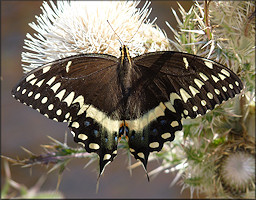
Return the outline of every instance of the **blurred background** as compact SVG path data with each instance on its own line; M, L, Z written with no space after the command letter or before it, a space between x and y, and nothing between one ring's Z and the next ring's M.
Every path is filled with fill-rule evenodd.
M1 87L1 154L13 158L24 158L28 156L21 148L21 145L36 154L40 154L43 150L40 145L52 142L46 136L50 136L60 141L64 141L64 133L68 132L67 142L69 146L73 147L77 146L65 123L58 123L48 119L34 110L16 101L11 95L11 90L20 79L22 77L21 58L25 36L27 32L34 34L33 30L27 24L36 20L35 15L41 15L41 9L42 1L1 1ZM132 171L132 177L129 173L128 167L128 158L120 149L114 161L106 167L103 175L100 180L99 193L95 194L98 173L97 170L98 162L95 162L85 169L82 168L89 161L85 159L77 159L68 164L68 168L64 172L59 189L66 198L190 198L190 190L185 190L181 193L181 186L177 185L169 187L176 174L172 173L167 174L161 173L149 182L148 182L142 167L138 167ZM164 29L170 39L173 35L165 23L166 20L174 27L176 27L176 21L171 11L171 7L178 11L177 1L153 1L151 5L153 9L150 15L151 20L157 17L156 23L160 28ZM31 173L30 169L11 165L12 180L25 185L29 188L33 187L39 178L48 171L45 166L34 166ZM46 180L41 189L42 190L55 190L58 179L58 172L54 171L48 175ZM192 1L181 1L179 2L187 12L192 5ZM149 172L160 165L160 162L150 162L148 165ZM1 162L1 185L5 180L5 175L3 169L3 162ZM135 160L132 156L132 164ZM140 5L144 5L143 1Z

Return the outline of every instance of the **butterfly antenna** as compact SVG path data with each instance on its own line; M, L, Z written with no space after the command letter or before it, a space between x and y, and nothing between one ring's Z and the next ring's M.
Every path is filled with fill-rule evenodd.
M142 20L138 28L134 34L133 35L128 42L129 43L136 34L140 28L142 24L143 24L146 19L145 17L144 20Z
M115 31L108 20L107 21L108 23L115 34L118 38L118 40L122 46L124 44L120 37L119 36Z

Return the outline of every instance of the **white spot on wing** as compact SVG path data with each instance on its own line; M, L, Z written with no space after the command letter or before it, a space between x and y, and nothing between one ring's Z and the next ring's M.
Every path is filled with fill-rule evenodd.
M32 96L33 92L31 90L28 94L28 97Z
M21 93L24 94L26 93L26 89L23 89Z
M230 77L230 74L227 70L223 69L220 71L227 76Z
M194 110L195 112L199 109L198 108L197 106L193 106L192 110L193 108L193 112Z
M74 91L73 93L72 91L63 101L64 102L66 102L68 107L70 106L72 102L75 95Z
M212 93L208 92L207 95L207 96L209 99L213 99L213 97Z
M83 105L80 109L78 113L77 114L77 115L81 115L82 114L88 109L89 105Z
M174 104L174 100L179 99L181 100L181 97L176 93L171 93L170 96L170 101L173 106Z
M160 136L164 139L170 138L171 136L172 135L168 132L163 134Z
M208 79L208 77L204 74L201 72L200 71L199 76L205 81L209 80Z
M189 98L191 98L191 96L182 88L181 87L180 92L181 96L184 102L186 103Z
M167 108L171 111L175 113L176 113L176 111L172 104L170 103L172 102L166 102L164 103Z
M39 88L41 86L45 79L43 79L36 84ZM32 83L32 85L33 85L33 84Z
M78 142L78 144L83 145L81 146L85 147L85 144L81 142Z
M149 147L152 148L158 148L159 147L159 143L157 142L153 142L149 144Z
M32 86L33 85L36 83L37 79L34 79L29 82Z
M73 122L71 126L75 128L79 128L79 123L77 122Z
M59 82L57 83L50 88L55 92L53 93L57 93L56 92L59 88L61 85L61 83Z
M221 92L217 89L214 89L215 92L218 96L220 93Z
M53 83L56 78L56 76L53 77L49 80L48 80L46 84L50 85L49 86Z
M62 90L56 95L57 99L58 97L60 101L61 101L66 91L65 89Z
M222 79L220 80L224 80L226 77L223 75L219 73L218 72L218 76Z
M73 136L74 138L75 136L75 134L72 130L71 133Z
M140 158L144 159L145 158L143 153L141 152L137 154Z
M178 121L172 121L170 125L173 127L179 126L179 125Z
M90 143L89 146L90 149L92 149L96 150L100 148L100 146L98 144L94 143Z
M34 74L30 74L32 75L29 75L26 79L27 82L36 76Z
M233 85L231 84L229 84L230 89L233 89Z
M203 82L198 79L194 79L194 81L199 88L201 89L201 87L205 84Z
M81 95L77 97L73 102L73 104L77 102L79 103L81 109L84 104L84 97Z
M43 68L43 73L45 73L50 70L51 66L50 65Z
M111 155L109 154L105 154L103 158L103 160L109 160L111 157Z
M216 84L219 80L216 76L212 75L211 75L213 79L215 82Z
M47 102L48 98L46 97L44 97L41 101L42 104L45 104Z
M165 115L163 110L160 105L158 106L156 107L154 111L154 113L157 118L161 116L164 116ZM161 104L163 102L159 103ZM164 104L162 104L162 105L163 105Z
M39 98L40 97L40 93L37 93L34 98L35 100Z
M193 96L194 96L198 93L201 93L199 91L192 86L189 86L189 88Z
M66 66L66 72L68 73L69 72L69 68L72 63L72 61L69 61Z
M53 103L52 105L51 103L48 107L48 110L52 110L54 107Z
M201 105L204 106L206 105L206 101L205 100L201 100Z
M19 91L21 87L19 85L16 90L18 92Z
M213 64L211 62L207 61L204 62L207 67L211 69L213 69Z
M183 57L183 61L185 65L185 68L188 69L189 65L189 64L186 57Z
M187 110L183 110L183 113L186 115L188 115L188 111Z
M79 134L78 137L79 139L84 140L88 139L88 136L84 134Z
M235 81L236 86L239 86L239 82L237 81Z
M56 112L57 115L61 115L62 114L62 110L60 109L59 108Z
M227 90L227 89L224 85L222 88L225 93Z
M68 113L70 112L66 113L65 117L67 120L70 116L70 113Z

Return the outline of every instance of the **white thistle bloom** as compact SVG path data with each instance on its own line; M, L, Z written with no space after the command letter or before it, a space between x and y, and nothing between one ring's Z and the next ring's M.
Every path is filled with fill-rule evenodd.
M238 189L241 188L245 189L247 184L249 184L251 180L253 182L252 177L254 177L255 173L255 158L251 155L246 153L238 152L239 153L234 153L230 155L229 156L224 162L222 165L222 176L225 182L226 183L230 184L232 186L236 186Z
M149 23L148 17L151 11L149 8L150 3L146 2L142 9L136 8L140 1L57 1L57 6L51 1L48 3L44 1L41 8L43 13L39 16L36 16L37 21L29 24L37 33L33 36L28 33L24 48L29 51L22 53L23 68L25 73L43 64L62 58L73 55L85 53L101 53L110 54L119 57L120 53L119 49L120 44L116 35L107 22L107 19L117 34L123 41L127 43L130 50L130 55L134 56L153 51L164 50L168 50L169 43L166 36L157 26L153 26L153 22Z

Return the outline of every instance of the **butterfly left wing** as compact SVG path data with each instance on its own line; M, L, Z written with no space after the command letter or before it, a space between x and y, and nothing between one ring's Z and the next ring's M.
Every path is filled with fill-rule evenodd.
M118 59L112 56L99 54L85 54L65 58L46 64L32 71L25 75L12 91L13 96L19 101L29 106L38 111L45 116L59 122L69 122L69 126L76 142L84 146L87 152L94 152L98 154L100 158L100 174L106 165L113 160L117 153L117 133L119 130L121 121L118 120L119 112L113 112L113 109L121 96L116 81L116 71Z
M126 121L129 129L129 144L131 152L135 158L140 160L146 169L148 156L150 152L161 150L165 142L174 140L175 132L182 130L181 118L193 118L202 115L211 110L217 105L233 97L241 91L242 87L242 83L238 77L229 69L222 65L198 56L179 52L154 52L133 58L133 73L132 77L137 77L132 80L131 94L128 99L128 111L131 119Z

